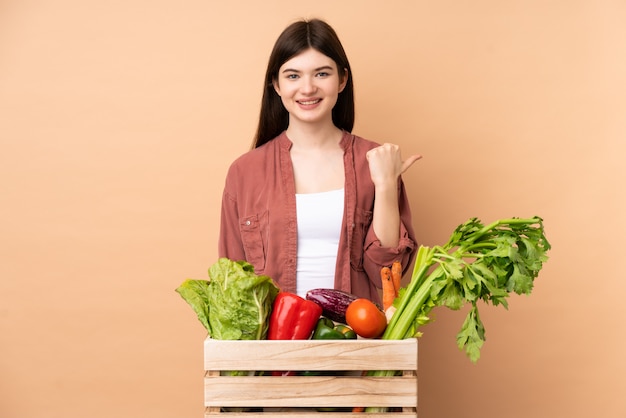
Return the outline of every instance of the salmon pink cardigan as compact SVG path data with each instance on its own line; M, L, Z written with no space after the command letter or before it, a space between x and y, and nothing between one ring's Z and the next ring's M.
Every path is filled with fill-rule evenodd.
M222 200L220 230L218 246L219 257L226 257L232 260L245 260L254 266L256 273L270 276L283 291L296 293L296 265L297 243L296 195L290 151L292 143L284 132L273 140L242 155L231 164L226 177ZM400 221L400 237L398 246L392 248L382 247L372 227L372 223L375 188L370 176L366 152L380 145L344 131L340 144L344 151L345 184L344 212L335 272L335 288L379 302L381 285L380 270L383 266L390 266L394 260L400 260L406 272L418 249L412 225L411 212L402 179L398 180Z

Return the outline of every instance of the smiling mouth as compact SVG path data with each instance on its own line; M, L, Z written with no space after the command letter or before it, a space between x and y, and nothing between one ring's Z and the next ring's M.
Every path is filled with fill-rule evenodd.
M304 105L311 105L319 103L322 100L320 99L316 99L314 100L308 100L304 101L302 100L298 101L299 104Z

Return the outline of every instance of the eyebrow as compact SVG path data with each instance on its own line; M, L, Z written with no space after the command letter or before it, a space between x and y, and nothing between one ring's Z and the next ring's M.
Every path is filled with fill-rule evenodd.
M328 66L317 67L319 68L314 69L315 72L323 70L333 70L332 66L326 65ZM290 72L296 72L296 73L300 72L300 70L288 68L287 68L282 71L283 73Z

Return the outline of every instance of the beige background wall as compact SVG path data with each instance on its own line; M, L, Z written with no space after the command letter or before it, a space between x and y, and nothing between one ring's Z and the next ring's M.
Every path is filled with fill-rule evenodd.
M626 2L620 0L500 1L269 1L215 2L207 0L169 1L2 0L0 12L0 418L62 417L173 418L202 416L202 343L205 333L189 307L173 291L184 278L206 278L208 266L215 261L220 196L225 170L232 159L248 149L255 126L265 64L275 37L296 17L324 17L336 28L352 61L357 99L356 133L368 138L399 143L406 152L420 152L425 156L405 177L414 210L414 226L425 245L443 243L456 225L475 215L486 221L512 216L542 215L553 249L531 297L511 297L509 310L483 308L487 339L480 362L473 366L455 346L454 336L465 314L438 310L436 322L426 328L420 347L420 418L625 417L624 393L626 366L624 244L626 229L626 199L623 185L626 126Z

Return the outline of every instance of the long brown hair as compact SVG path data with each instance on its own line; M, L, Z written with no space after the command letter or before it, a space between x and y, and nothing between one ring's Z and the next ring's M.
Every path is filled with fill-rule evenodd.
M277 78L280 67L287 61L307 49L312 48L334 60L341 75L346 68L348 80L345 87L338 97L337 102L332 111L333 122L338 128L351 132L353 128L355 115L354 108L354 92L351 69L348 59L341 43L334 29L324 21L317 19L298 21L288 26L277 39L270 56L266 72L259 121L252 148L258 147L271 140L288 128L289 116L274 88L273 83Z

